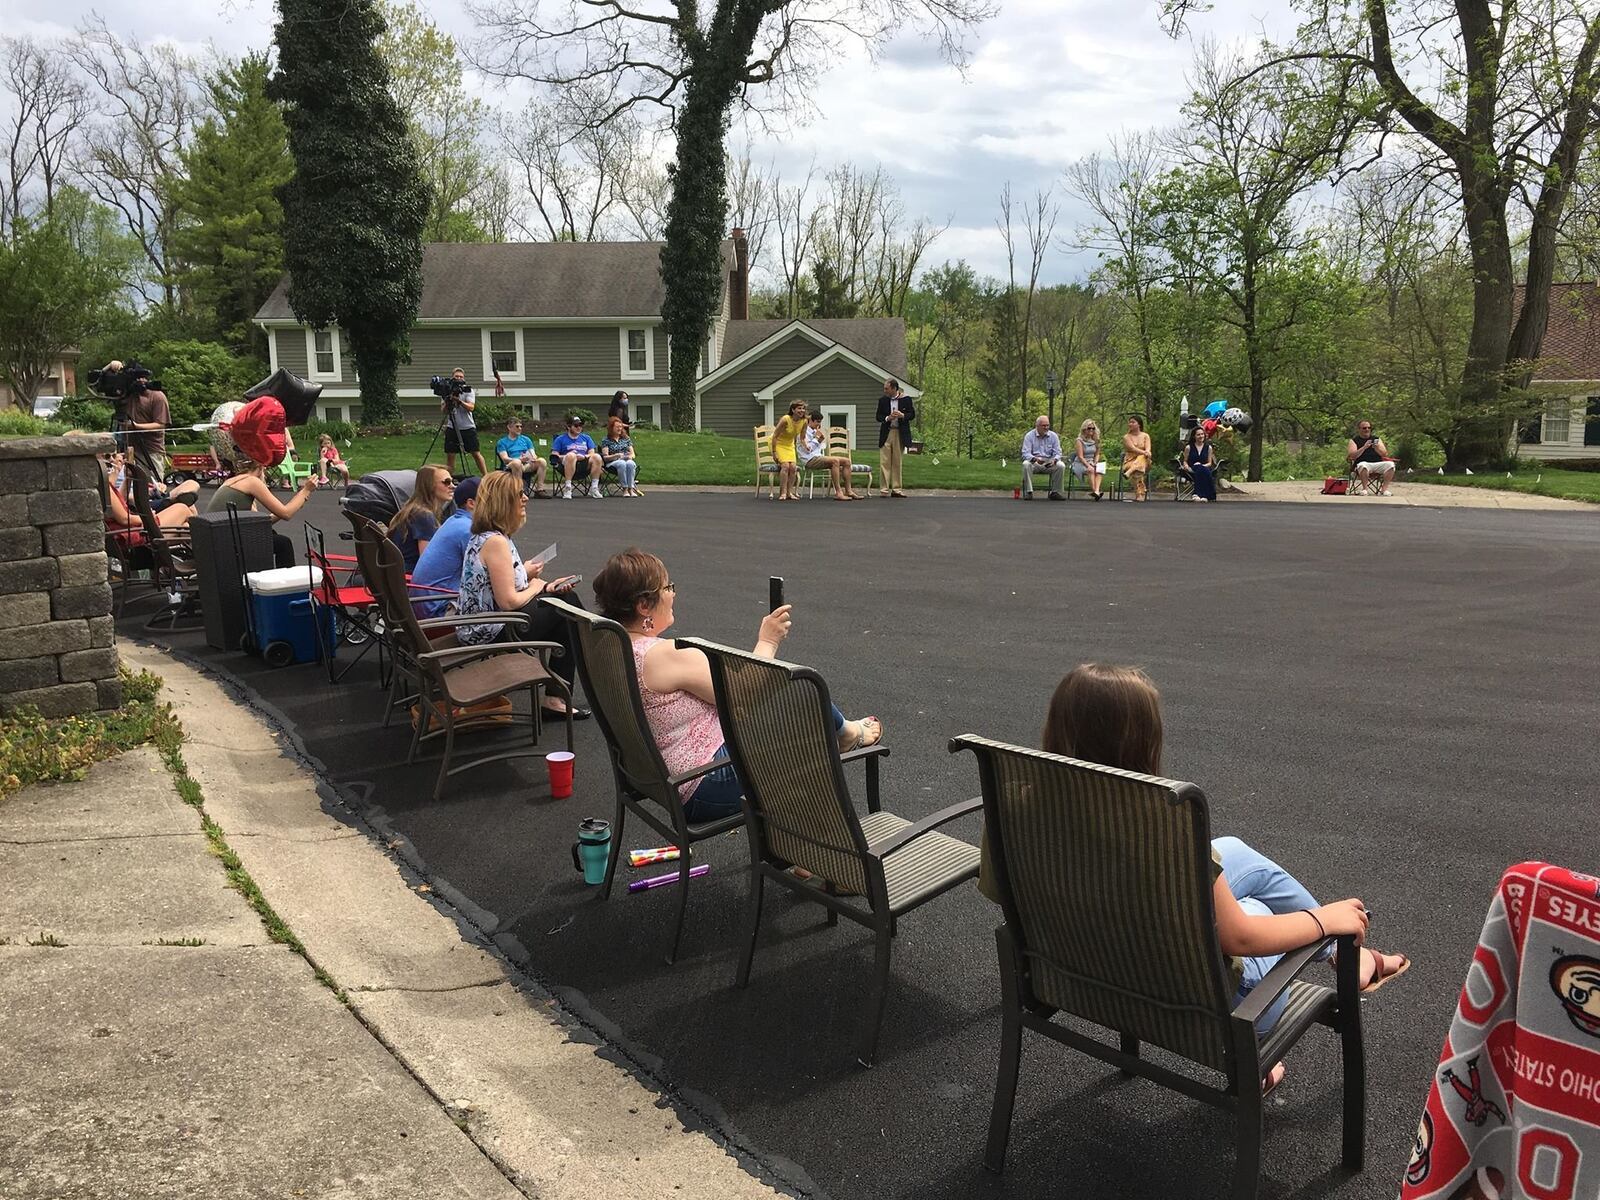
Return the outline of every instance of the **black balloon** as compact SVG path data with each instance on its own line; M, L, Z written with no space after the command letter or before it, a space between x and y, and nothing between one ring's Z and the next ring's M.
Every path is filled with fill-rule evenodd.
M315 402L323 389L323 384L310 382L283 368L281 368L244 393L245 400L250 400L269 395L277 399L284 409L286 424L291 426L305 424L312 416Z

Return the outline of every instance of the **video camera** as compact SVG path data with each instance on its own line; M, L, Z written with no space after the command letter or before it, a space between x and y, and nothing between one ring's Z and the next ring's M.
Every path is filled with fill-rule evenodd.
M124 364L110 364L103 368L90 370L86 376L89 386L100 396L113 402L118 420L126 420L128 404L135 398L152 389L165 390L160 381L152 378L150 370L134 361Z
M431 378L430 387L434 394L444 400L448 406L458 401L462 392L470 390L470 384L463 380L436 375Z

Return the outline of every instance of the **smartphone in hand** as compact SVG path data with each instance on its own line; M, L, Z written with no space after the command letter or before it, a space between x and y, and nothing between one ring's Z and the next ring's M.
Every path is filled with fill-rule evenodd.
M583 578L582 574L578 574L557 579L546 584L546 591L559 594L569 592L575 589L578 584L582 582Z
M769 578L769 612L773 612L785 605L784 592L784 578L775 576Z

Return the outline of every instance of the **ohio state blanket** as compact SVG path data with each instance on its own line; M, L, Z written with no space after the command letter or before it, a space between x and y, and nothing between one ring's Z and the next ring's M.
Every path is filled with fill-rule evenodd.
M1488 913L1426 1103L1400 1193L1401 1200L1497 1200L1506 1196L1535 1200L1589 1200L1600 1195L1600 879L1532 861L1512 867L1503 876Z

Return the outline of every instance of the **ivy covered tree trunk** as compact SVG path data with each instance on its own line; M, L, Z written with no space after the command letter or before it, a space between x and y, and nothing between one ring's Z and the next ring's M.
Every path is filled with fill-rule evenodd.
M755 0L723 0L708 30L703 33L693 24L693 8L674 30L691 72L677 126L677 156L669 169L672 183L661 264L664 285L663 322L673 347L670 372L673 429L691 432L695 426L696 384L701 351L711 331L725 281L721 247L728 219L725 140L729 113L764 14L763 5Z
M409 358L409 334L417 316L422 290L422 234L431 199L404 116L392 95L390 74L376 46L385 26L376 0L278 0L279 20L275 33L279 62L269 93L282 107L296 173L278 192L284 208L285 264L290 276L289 302L298 320L314 327L340 326L350 334L360 374L364 420L398 420L397 366Z
M1509 232L1506 225L1507 198L1483 182L1463 174L1466 193L1465 220L1473 269L1473 319L1461 381L1461 405L1466 418L1456 439L1447 448L1447 469L1496 465L1507 457L1511 423L1504 397L1513 321L1514 281Z

